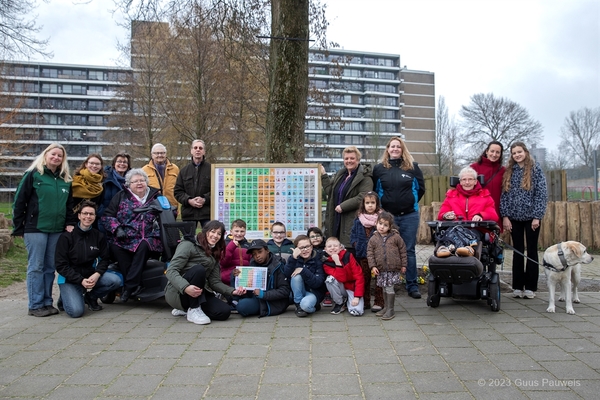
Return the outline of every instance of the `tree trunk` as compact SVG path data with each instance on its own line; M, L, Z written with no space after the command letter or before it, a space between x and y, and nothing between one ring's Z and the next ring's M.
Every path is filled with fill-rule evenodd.
M267 146L266 157L267 162L276 163L283 163L304 162L305 155L304 146L304 122L307 106L308 84L309 8L309 0L271 0L272 24L270 50L270 88L266 127Z

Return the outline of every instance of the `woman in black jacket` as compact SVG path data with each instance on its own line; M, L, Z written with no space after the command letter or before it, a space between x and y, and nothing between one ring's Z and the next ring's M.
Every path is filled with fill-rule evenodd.
M96 204L89 200L83 200L77 212L79 223L71 232L64 232L58 240L55 256L56 269L60 275L58 281L60 291L59 308L63 308L70 317L77 318L84 314L84 302L91 311L98 311L103 308L97 303L99 298L116 289L121 285L121 279L116 275L111 273L105 274L109 264L109 252L107 243L104 235L92 226L96 218Z

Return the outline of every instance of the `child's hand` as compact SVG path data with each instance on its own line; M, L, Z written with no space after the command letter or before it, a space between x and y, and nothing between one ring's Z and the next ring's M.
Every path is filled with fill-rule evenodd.
M372 267L371 270L374 275L377 276L379 275L379 271L377 267Z
M303 268L304 267L299 267L295 269L291 275L291 277L294 277L302 272Z
M404 274L406 273L406 267L401 267L401 273Z
M359 298L355 297L352 300L351 305L354 307L358 306L359 302Z
M236 277L240 275L241 271L239 268L235 268L233 271L233 276Z
M293 248L293 250L292 254L293 258L297 259L300 255L301 251L299 248Z
M336 265L341 266L342 264L339 257L339 254L334 254L330 256Z

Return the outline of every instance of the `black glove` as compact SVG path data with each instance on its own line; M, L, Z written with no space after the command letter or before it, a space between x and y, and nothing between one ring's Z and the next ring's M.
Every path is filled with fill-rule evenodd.
M119 239L125 239L127 236L126 232L124 230L121 226L119 226L116 231L116 238Z

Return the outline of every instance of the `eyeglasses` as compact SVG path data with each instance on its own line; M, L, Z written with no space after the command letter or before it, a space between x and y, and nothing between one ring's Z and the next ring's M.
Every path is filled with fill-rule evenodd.
M129 182L134 185L141 184L146 184L146 181L144 180L138 180L134 181Z
M311 248L312 246L313 245L308 245L306 246L298 247L299 250L304 251Z
M128 164L128 161L126 160L118 160L114 163L117 164Z
M90 212L81 212L80 214L84 216L94 216L97 214Z
M316 235L312 235L308 237L311 239L318 239L322 237L321 235L317 234Z
M272 234L275 235L281 235L286 234L286 231L272 231Z

